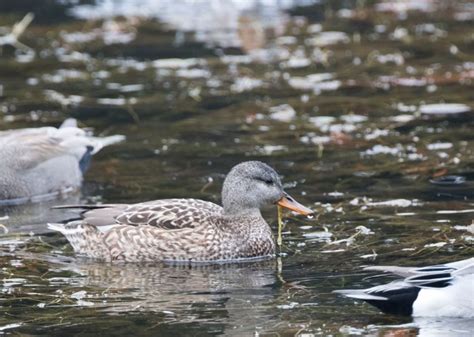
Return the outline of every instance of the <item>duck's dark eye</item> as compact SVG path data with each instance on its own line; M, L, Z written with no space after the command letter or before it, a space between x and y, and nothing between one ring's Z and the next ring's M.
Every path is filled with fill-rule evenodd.
M274 183L275 182L271 179L265 178L259 178L257 179L263 182L268 185L273 185Z

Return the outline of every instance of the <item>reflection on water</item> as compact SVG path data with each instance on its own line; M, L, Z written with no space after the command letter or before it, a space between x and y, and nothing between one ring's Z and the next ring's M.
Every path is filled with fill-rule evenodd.
M57 125L70 116L108 134L125 134L128 140L95 156L81 195L46 203L0 209L0 230L10 232L0 238L0 332L56 336L73 335L256 335L392 335L462 336L473 327L463 320L425 320L386 316L365 304L333 296L332 289L367 287L374 284L361 269L366 265L426 265L470 257L473 253L473 120L472 89L474 77L472 57L473 9L469 1L236 1L101 1L57 2L42 6L21 0L0 3L0 35L8 34L30 9L36 16L18 40L36 51L32 54L3 44L0 59L0 129ZM219 203L223 177L235 163L250 159L264 160L281 172L287 191L318 212L315 220L285 215L281 273L272 261L231 266L198 267L100 264L73 258L71 248L62 236L47 232L45 224L77 217L77 211L50 210L56 203L101 202L132 202L173 197L195 197ZM276 225L276 209L263 211L270 224Z
M54 206L62 204L75 204L81 201L79 193L74 193L72 194L68 194L66 198L57 199L41 202L17 206L2 207L0 213L5 218L0 222L7 228L9 233L23 232L26 233L42 233L47 231L46 223L51 222L51 223L64 221L71 214L62 210L55 210L50 208Z
M415 335L421 337L431 337L452 336L459 337L472 335L474 328L474 323L472 319L454 318L445 318L441 319L437 318L420 318L414 318L413 323L404 324L396 326L373 326L368 328L368 331L376 331L380 329L379 333L382 336L411 336Z
M84 5L75 7L72 11L77 17L91 19L108 18L118 16L156 18L170 25L177 30L174 43L178 45L185 42L187 32L192 32L194 40L213 46L228 48L232 47L236 48L243 47L248 50L258 49L264 47L265 34L271 31L273 34L280 35L284 32L288 15L283 10L298 6L310 5L317 2L317 0L279 0L275 1L261 0L249 0L241 1L237 0L215 1L165 0L158 1L150 0L102 0L96 5Z
M105 266L101 264L77 264L73 266L73 270L82 276L80 280L81 286L106 289L101 294L102 298L107 298L105 303L97 303L98 307L103 307L106 312L113 313L136 311L148 311L165 313L169 320L175 320L181 322L189 322L203 320L208 321L209 317L199 317L203 313L192 309L196 307L209 307L209 310L217 310L209 306L219 305L219 311L225 312L222 319L216 319L227 324L257 326L269 323L264 310L270 306L274 296L272 289L276 281L275 270L275 261L265 263L237 265L199 266L192 267L166 266L144 266L128 264L117 266Z

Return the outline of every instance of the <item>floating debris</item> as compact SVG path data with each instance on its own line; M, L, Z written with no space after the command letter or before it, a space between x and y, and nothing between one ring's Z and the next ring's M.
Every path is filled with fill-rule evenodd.
M393 53L395 54L387 54L383 55L381 54L377 54L373 56L376 61L382 64L392 63L399 66L403 65L405 62L405 60L402 54L398 53Z
M474 234L474 223L468 226L465 226L457 225L453 227L456 230L462 231L466 231L472 234Z
M209 78L211 77L211 73L207 70L203 69L194 68L192 69L178 69L175 73L177 77L187 78L190 79L205 78Z
M10 287L21 285L22 285L28 282L25 278L4 278L3 280L2 278L3 285L5 288Z
M277 120L283 122L289 122L293 120L296 116L296 112L290 105L286 104L276 106L272 107L269 109L270 113L270 118L274 120Z
M77 300L77 302L76 302L78 306L92 306L95 304L92 302L82 300L87 297L87 292L83 290L82 291L78 291L70 295L70 297Z
M315 87L316 83L317 83L333 79L334 74L328 73L319 73L315 74L311 74L304 77L290 77L288 81L288 84L292 87L296 89L305 90L313 90Z
M400 111L401 112L416 112L417 110L417 106L413 105L408 105L401 103L399 103L393 106L393 107ZM414 116L412 115L401 115L404 116L410 116L411 118L410 120L414 118ZM399 118L401 117L395 116L392 118ZM409 117L405 117L403 118L407 118Z
M342 119L344 122L349 123L360 123L364 122L368 120L368 117L366 116L354 114L351 114L347 115L343 115L339 118Z
M247 77L240 77L242 78L237 78L234 83L230 86L231 91L238 93L250 91L263 85L263 81L259 79Z
M327 31L325 32L321 32L316 34L316 36L306 39L305 42L306 45L311 46L321 47L343 43L349 43L350 39L348 35L344 32L334 31Z
M378 255L374 250L372 254L370 254L360 255L359 257L363 259L371 259L375 260Z
M330 240L333 235L331 232L327 231L319 231L317 232L303 233L303 236L308 239L312 242L330 242Z
M418 200L414 199L415 200L399 199L394 199L392 200L383 201L377 202L368 202L365 204L366 206L379 207L401 207L403 208L413 206L418 206L422 204Z
M463 184L466 182L466 178L462 176L459 176L452 175L448 176L443 176L432 179L430 179L430 183L434 184L435 185L442 185L446 186L453 185L458 185Z
M0 47L7 45L10 45L25 52L29 53L33 52L31 48L24 44L18 41L18 40L25 31L26 29L34 19L34 14L30 12L26 14L20 22L15 23L10 33L6 34L7 35L0 36Z
M101 38L105 45L118 44L128 44L136 38L136 34L135 30L127 31L134 27L128 27L121 24L112 20L108 20L103 23L102 28L97 28L91 31L87 32L62 32L61 36L64 41L71 44L78 43L87 43Z
M423 114L430 115L456 114L466 113L472 110L468 105L456 103L441 103L439 104L427 104L419 106L419 112Z
M281 305L277 305L277 308L280 309L286 310L293 309L299 306L299 303L297 302L289 302L291 303Z
M361 225L356 227L356 233L349 237L348 238L331 241L326 244L328 245L332 245L345 244L346 246L347 247L351 245L355 242L356 237L360 235L371 235L375 233L368 228L364 226Z
M367 156L372 156L382 154L398 155L402 153L403 148L399 145L395 147L391 147L377 144L372 147L372 148L365 151L360 154Z
M252 62L253 60L253 58L249 55L226 55L220 57L220 61L225 64L248 64Z
M90 42L98 38L98 34L94 31L89 31L91 32L61 32L61 38L67 42L68 43L85 43Z
M282 65L285 68L303 68L308 66L312 63L310 59L305 57L297 56L293 56L295 57L290 57L287 61L283 62Z
M97 103L107 105L114 105L121 106L127 104L127 99L125 98L99 98L98 100L97 98Z
M60 69L58 70L52 74L46 74L42 75L41 79L46 82L51 83L62 83L67 80L85 80L88 78L88 74L85 72L73 69Z
M408 115L404 114L402 115L398 115L390 117L390 120L394 122L401 123L406 123L410 122L415 119L415 116L411 115Z
M307 135L300 137L300 141L305 144L311 144L320 145L330 143L332 140L330 136L317 136L313 133L308 133Z
M12 324L3 325L5 326L0 326L0 331L3 331L16 328L21 326L24 324L22 323L10 323Z
M61 104L63 106L73 105L77 105L83 101L84 97L76 95L69 95L67 96L61 93L54 90L45 90L44 93L47 100Z
M470 213L474 213L474 209L463 209L459 210L439 210L435 212L438 214L457 214Z
M383 136L388 136L389 134L389 130L385 129L375 129L368 133L365 133L364 135L364 139L369 140L373 140Z
M364 226L360 225L356 227L357 232L358 231L357 235L371 235L375 233L370 229Z
M320 253L326 253L324 254L331 253L337 253L344 252L347 250L345 249L336 249L332 250L321 250Z
M329 126L336 121L336 118L331 116L315 116L309 118L309 122L313 124L315 126L323 130L329 131Z
M281 145L265 145L257 148L258 152L263 154L266 155L271 155L276 152L288 151L287 150L289 149L285 146Z
M394 1L384 0L374 6L377 11L388 12L392 12L397 13L405 17L408 11L413 11L432 12L435 8L435 0L425 0L421 1L417 0L410 0Z
M121 92L124 93L135 92L139 92L143 90L144 89L144 85L142 84L130 84L126 85L119 85L121 86L117 89Z
M427 145L427 149L430 150L442 150L449 149L453 147L453 144L448 142L439 142L435 143L432 143Z
M87 294L87 292L83 290L81 291L79 291L74 293L70 295L71 298L79 300L85 298Z
M205 61L202 59L195 58L183 59L177 58L174 58L170 59L159 59L152 62L152 65L157 68L168 68L175 69L184 68L188 68L199 65L204 65Z
M436 242L438 243L433 243L424 245L425 248L440 248L448 244L447 242Z
M357 328L346 325L343 326L339 328L339 332L344 335L352 335L350 336L357 335L362 335L367 333L367 331L365 329Z

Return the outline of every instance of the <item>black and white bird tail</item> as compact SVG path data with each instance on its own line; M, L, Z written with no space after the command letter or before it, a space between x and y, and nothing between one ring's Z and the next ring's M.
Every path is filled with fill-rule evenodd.
M417 298L420 290L419 288L412 286L402 281L400 281L365 289L347 289L333 291L336 293L341 294L347 297L362 300L376 307L383 312L390 314L408 316L412 315L413 311L413 304Z
M367 270L373 270L391 273L404 277L404 279L365 289L348 289L333 291L347 297L362 300L376 307L386 313L400 315L427 316L451 316L470 317L474 316L474 298L472 294L474 290L474 258L441 265L437 265L418 268L390 266L377 266L364 268Z

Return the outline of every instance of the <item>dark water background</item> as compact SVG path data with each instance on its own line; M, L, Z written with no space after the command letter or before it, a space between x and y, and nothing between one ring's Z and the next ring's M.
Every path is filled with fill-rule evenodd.
M420 265L473 257L472 221L474 210L474 104L474 5L468 1L184 1L21 1L0 2L0 40L30 10L36 17L19 39L26 47L20 49L4 44L0 58L0 129L56 125L71 115L100 135L124 134L128 141L108 148L95 157L81 193L58 201L0 210L2 229L9 232L0 238L1 295L0 302L0 334L60 336L72 335L155 336L171 335L290 336L364 335L379 336L470 336L474 329L472 321L456 319L410 319L383 315L369 306L330 294L335 289L366 286L387 281L360 270L363 265L384 264ZM75 213L49 210L53 204L77 202L131 202L170 197L194 197L219 202L222 181L229 169L240 161L257 159L269 163L282 175L288 193L319 212L316 220L288 216L282 256L278 261L220 266L111 265L76 259L64 238L46 230L46 223L74 218ZM264 211L269 224L276 225L276 209Z

